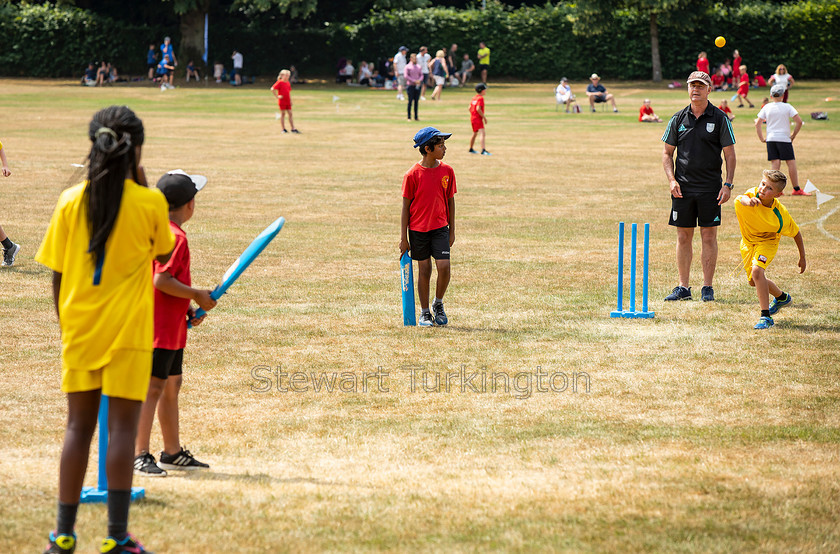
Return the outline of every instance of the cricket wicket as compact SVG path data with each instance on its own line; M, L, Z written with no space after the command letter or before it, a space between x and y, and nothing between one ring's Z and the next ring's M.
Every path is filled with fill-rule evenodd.
M618 266L617 309L609 314L611 318L654 318L654 312L648 310L649 236L650 223L644 223L643 267L642 290L642 306L640 311L636 309L637 230L637 223L631 223L631 251L630 274L630 294L629 309L625 310L623 306L624 242L624 222L619 222Z

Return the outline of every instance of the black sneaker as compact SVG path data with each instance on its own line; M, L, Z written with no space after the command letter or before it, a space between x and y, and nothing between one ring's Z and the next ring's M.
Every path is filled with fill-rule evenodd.
M45 549L44 554L73 554L76 546L76 536L74 532L72 535L60 535L56 536L54 531L49 534L49 543L46 550Z
M714 301L714 292L712 286L703 286L701 289L701 298L703 302L707 302Z
M478 154L477 150L471 149L470 148L469 153L474 154Z
M3 250L3 259L2 266L7 267L11 267L14 263L16 257L20 250L20 245L13 242L11 247Z
M424 326L428 327L433 326L433 322L432 317L430 312L421 312L420 318L418 324L420 326Z
M195 459L189 451L182 447L179 453L172 455L162 452L160 454L160 459L159 466L164 469L173 470L190 470L207 469L211 466Z
M301 132L297 129L292 129L291 132L295 134L301 134Z
M443 302L432 304L432 309L435 315L434 318L434 323L439 326L446 326L448 322L448 319L444 310Z
M664 298L665 302L666 301L692 300L690 287L676 286L669 295Z
M137 554L154 554L146 549L133 535L129 534L125 539L119 541L112 537L109 537L103 540L99 548L99 552L103 554L134 553Z
M164 477L168 474L166 471L158 466L154 457L154 456L147 452L136 456L134 463L134 474L150 477Z

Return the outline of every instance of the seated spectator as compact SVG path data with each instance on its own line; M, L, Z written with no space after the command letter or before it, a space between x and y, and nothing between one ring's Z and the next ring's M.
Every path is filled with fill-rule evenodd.
M575 104L575 96L572 92L570 86L566 77L563 77L559 85L555 88L556 106L556 111L562 103L565 105L565 112L569 114L572 104Z
M175 68L170 62L170 59L168 55L164 55L164 56L160 63L158 64L157 73L161 80L161 89L174 88L171 82L172 80L172 75Z
M611 102L613 110L613 112L618 112L613 94L607 92L607 90L600 82L600 77L595 73L593 73L590 78L591 83L587 86L586 93L589 99L590 107L592 112L596 112L595 103L602 103Z
M298 71L294 65L289 66L290 76L289 81L291 84L295 84L304 81L300 81L299 78Z
M214 76L216 83L221 83L226 76L225 73L224 65L217 61L214 64Z
M81 81L81 84L87 86L96 86L97 82L97 71L93 62L90 62L88 66Z
M732 121L735 117L735 116L728 105L728 101L726 99L722 99L720 104L718 108L725 113L729 120Z
M371 80L372 74L367 62L361 60L360 65L358 79L358 83L361 85L371 85Z
M348 83L352 82L355 71L350 59L347 59L343 68L339 71L338 78L338 82L344 83Z
M102 61L97 71L96 80L96 86L103 86L108 80L110 73L110 67L108 63L104 61Z
M663 122L655 113L651 105L651 99L645 99L640 109L639 118L639 122Z
M383 88L385 85L385 78L380 74L379 70L374 69L372 74L371 81L371 85L376 88Z
M195 66L193 61L190 60L186 68L186 81L189 82L191 77L194 77L197 83L200 79L200 76L198 70Z
M728 89L728 85L726 81L725 77L721 68L720 67L715 74L711 76L712 86L714 91L724 91Z
M117 68L113 64L109 64L110 68L108 79L109 83L121 82L125 82L127 79L120 79Z
M763 88L767 86L766 80L760 73L756 71L754 75L753 83L752 84L753 88Z
M461 86L462 86L469 81L473 72L475 68L473 61L469 58L469 54L464 54L460 69L456 74Z

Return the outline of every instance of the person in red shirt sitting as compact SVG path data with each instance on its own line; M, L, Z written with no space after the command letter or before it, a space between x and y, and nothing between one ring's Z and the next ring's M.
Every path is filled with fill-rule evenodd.
M720 105L717 107L726 114L731 122L735 117L735 116L728 105L728 101L726 99L722 99Z
M660 122L662 121L654 112L652 108L650 99L645 99L640 109L638 122Z
M713 75L711 75L712 86L714 91L723 91L727 90L728 86L726 82L723 70L719 68L717 72Z

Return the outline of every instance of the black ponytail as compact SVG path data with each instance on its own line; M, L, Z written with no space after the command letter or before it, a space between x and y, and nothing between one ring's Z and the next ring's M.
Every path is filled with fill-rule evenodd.
M144 133L142 121L127 106L112 106L95 113L89 127L89 135L92 145L89 156L88 183L85 189L88 222L91 238L88 252L92 254L95 267L101 268L104 258L106 244L119 212L125 178L137 178L137 164L135 147L143 145Z

